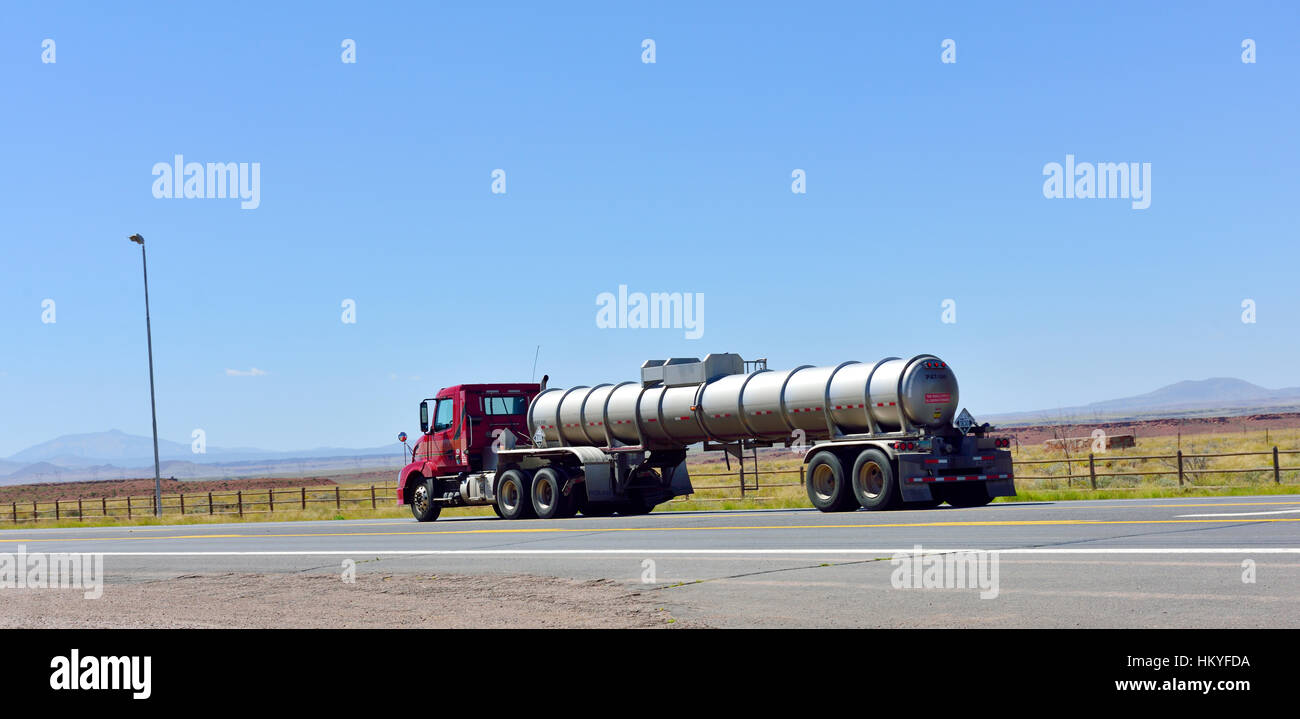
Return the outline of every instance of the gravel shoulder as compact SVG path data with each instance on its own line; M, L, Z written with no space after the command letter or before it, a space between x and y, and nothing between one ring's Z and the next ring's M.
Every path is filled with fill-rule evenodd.
M106 582L102 598L87 600L79 589L0 590L0 628L505 628L666 628L683 626L649 598L608 579L578 580L520 575L431 575L358 572L354 583L346 583L336 574L263 574L243 573L197 574L148 581Z

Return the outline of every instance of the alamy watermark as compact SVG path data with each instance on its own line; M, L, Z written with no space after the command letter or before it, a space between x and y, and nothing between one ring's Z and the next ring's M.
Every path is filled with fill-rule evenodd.
M71 553L27 553L24 545L19 544L16 553L0 552L0 590L49 589L82 589L84 599L99 599L103 594L103 554Z
M981 599L995 599L999 594L999 555L997 551L967 550L936 552L925 552L920 545L914 545L913 551L895 554L891 559L891 565L895 567L891 575L891 585L896 589L979 589Z
M153 165L152 173L155 177L152 187L153 197L157 199L209 199L240 198L240 208L250 210L260 206L260 162L214 163L185 162L182 154L176 154L172 163L158 162Z
M619 285L617 293L605 292L596 295L596 326L601 329L685 329L685 339L699 339L704 334L704 293L660 292L628 292L628 285Z
M1043 175L1047 177L1042 190L1044 198L1052 199L1131 199L1131 208L1136 209L1147 209L1151 203L1151 163L1081 162L1076 162L1075 155L1067 154L1064 165L1057 162L1048 162L1043 167Z

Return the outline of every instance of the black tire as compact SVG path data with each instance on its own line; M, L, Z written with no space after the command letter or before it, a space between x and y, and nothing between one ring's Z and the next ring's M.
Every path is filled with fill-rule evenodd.
M806 464L805 483L809 499L813 506L824 512L851 511L857 509L858 505L840 459L830 451L820 451Z
M535 516L531 500L529 477L519 469L512 469L503 473L498 482L496 493L496 502L501 518L510 520L531 518Z
M498 518L504 518L500 509L496 502L491 505L494 512Z
M537 471L533 477L529 494L534 512L537 517L543 519L549 519L570 516L572 498L563 494L562 490L566 479L564 474L551 467L545 467Z
M645 515L651 513L657 504L650 501L645 497L637 492L630 495L628 501L619 506L619 513L626 516L636 516Z
M946 487L945 498L949 505L956 508L964 508L984 506L990 503L993 499L988 494L986 488L981 484L962 484Z
M856 502L867 510L881 510L894 508L900 505L901 491L895 479L891 463L882 450L874 449L863 450L858 456L854 464L850 482Z
M420 522L427 522L436 520L440 514L442 506L432 501L434 480L429 480L412 482L407 485L411 488L410 504L414 518Z

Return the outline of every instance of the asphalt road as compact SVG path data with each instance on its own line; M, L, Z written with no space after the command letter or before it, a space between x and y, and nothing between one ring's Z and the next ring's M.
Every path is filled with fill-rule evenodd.
M579 579L607 578L655 600L684 622L710 626L925 627L1300 627L1300 497L1265 496L997 504L982 508L828 514L807 510L657 513L646 516L509 522L493 518L444 519L426 525L403 519L84 529L13 530L0 532L0 552L103 553L109 583L160 579L194 573L338 572L343 560L355 560L358 572L522 573ZM947 555L965 560L963 575L933 562ZM899 577L903 569L919 569L917 581Z

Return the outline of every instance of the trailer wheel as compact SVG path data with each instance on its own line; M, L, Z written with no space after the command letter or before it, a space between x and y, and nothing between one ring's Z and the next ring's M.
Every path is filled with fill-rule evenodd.
M984 506L991 502L992 498L982 484L964 484L945 487L945 498L949 505L955 508L960 508Z
M869 510L880 510L892 508L898 504L900 492L895 479L891 464L883 452L877 449L866 449L859 454L854 464L851 483L856 501L863 507Z
M501 517L508 520L530 518L535 516L533 507L530 498L528 477L521 470L511 469L502 474L497 486L496 501Z
M419 482L413 489L411 499L411 507L413 515L417 521L422 522L435 521L440 514L441 506L432 501L433 494L432 487L434 480Z
M572 497L567 497L562 494L564 479L562 474L553 468L547 467L537 471L532 480L530 491L531 503L537 518L547 519L570 516L570 506L573 502Z
M814 507L824 512L850 511L856 509L858 505L853 491L848 482L840 459L831 452L823 451L815 455L807 464L805 482L808 496Z

